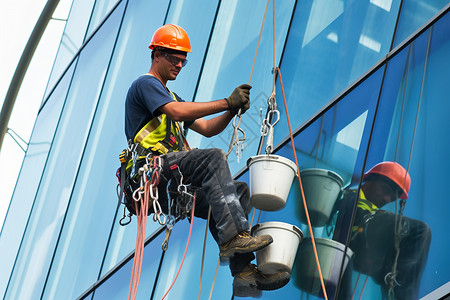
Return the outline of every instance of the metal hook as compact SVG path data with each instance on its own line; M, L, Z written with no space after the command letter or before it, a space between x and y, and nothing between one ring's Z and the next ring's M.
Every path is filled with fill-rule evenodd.
M124 206L124 210L123 217L119 220L119 224L122 226L125 226L129 224L129 222L130 224L132 220L131 216L131 214L130 212L127 216L126 213L126 209ZM123 220L128 217L128 221L123 221Z

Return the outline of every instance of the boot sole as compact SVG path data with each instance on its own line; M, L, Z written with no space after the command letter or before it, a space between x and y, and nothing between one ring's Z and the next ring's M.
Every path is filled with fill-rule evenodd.
M253 247L236 247L222 252L222 250L219 254L221 261L224 260L224 261L233 257L235 253L247 253L257 251L269 245L274 241L272 240L268 240L267 243L256 245L251 246Z
M281 279L278 281L270 283L265 283L257 281L256 280L256 284L259 290L276 290L285 286L290 280L290 275L289 277Z

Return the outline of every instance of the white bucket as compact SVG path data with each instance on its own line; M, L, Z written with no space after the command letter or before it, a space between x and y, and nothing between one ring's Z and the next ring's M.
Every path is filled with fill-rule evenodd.
M325 286L329 297L333 296L338 284L341 265L344 258L344 254L345 246L337 241L323 238L315 238L317 253ZM315 296L323 297L323 294L318 270L312 245L312 240L307 236L298 248L298 257L296 265L294 284L304 291ZM343 269L345 270L353 254L350 248L347 248Z
M250 203L256 208L265 211L275 211L281 209L285 206L289 192L296 174L297 170L296 164L289 159L276 155L258 155L250 158L247 162L249 168L250 186L250 195L251 193Z
M273 243L266 247L256 252L256 256L258 268L263 274L271 274L281 272L291 272L294 262L299 244L303 238L303 233L298 227L286 223L278 222L267 222L265 223L255 225L252 229L252 235L257 236L268 234L273 237Z
M342 178L336 173L332 171L315 168L313 169L306 169L300 172L300 175L305 196L311 223L312 226L317 227L323 226L327 223L334 205L339 196L344 182ZM300 198L300 220L307 225L307 220L302 200Z

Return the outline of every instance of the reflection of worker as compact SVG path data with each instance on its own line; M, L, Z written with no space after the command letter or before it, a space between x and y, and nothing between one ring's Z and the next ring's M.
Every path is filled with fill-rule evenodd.
M223 131L239 109L243 114L250 107L249 92L251 85L242 85L236 88L228 98L209 102L185 102L166 87L167 80L174 80L187 62L187 52L191 52L190 41L184 29L176 25L169 24L161 27L154 34L150 45L152 62L150 71L134 81L129 90L126 101L125 128L127 138L137 145L136 152L141 157L158 155L162 157L163 176L158 186L159 201L164 211L175 210L175 204L168 205L166 188L170 180L169 192L176 190L180 180L178 174L184 177L184 182L198 189L196 200L195 215L204 218L208 217L208 208L211 207L210 231L219 245L221 258L230 259L230 267L234 280L233 284L235 295L244 296L261 294L260 290L270 290L280 288L290 280L287 272L263 276L251 262L254 258L253 252L268 245L273 241L271 236L253 237L249 235L248 213L250 209L248 188L246 184L233 181L224 152L219 149L194 149L190 151L183 151L182 122L187 127L207 137L213 136ZM207 120L202 117L222 112L222 114ZM138 180L134 178L131 189L136 189ZM135 165L144 164L144 158Z
M382 162L370 169L364 176L356 207L356 213L351 233L350 247L354 253L354 270L371 276L375 282L381 286L383 295L389 299L417 299L420 280L426 263L431 237L431 231L426 223L402 216L405 201L408 197L411 180L407 171L400 164L393 162ZM357 193L356 189L347 189L344 194L335 232L334 239L345 243L346 239L345 233L351 220L353 206ZM399 197L401 201L400 215L386 211L380 210L385 204L396 201ZM342 289L348 291L348 287L343 283Z

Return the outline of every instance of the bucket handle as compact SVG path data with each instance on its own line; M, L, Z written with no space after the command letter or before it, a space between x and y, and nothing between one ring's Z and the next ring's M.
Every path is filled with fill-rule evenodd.
M340 177L336 174L334 172L328 171L328 173L327 171L328 175L336 180L341 183L341 187L343 183L342 181L342 178Z
M292 227L293 231L297 232L298 233L300 237L300 241L302 240L304 236L302 231L300 229L293 225Z

